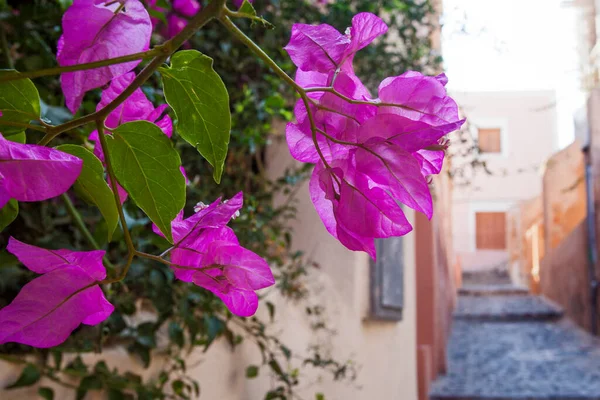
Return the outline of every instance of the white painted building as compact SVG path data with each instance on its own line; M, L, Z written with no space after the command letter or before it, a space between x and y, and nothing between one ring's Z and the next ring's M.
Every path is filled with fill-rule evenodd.
M521 201L535 197L541 193L542 187L541 173L545 160L559 148L555 91L500 92L457 92L452 94L469 120L471 133L478 142L482 152L480 158L486 162L491 175L480 169L476 170L468 185L455 187L453 198L453 236L454 248L464 270L498 266L507 261L506 242L506 211ZM455 158L452 162L454 167L465 163L464 159Z

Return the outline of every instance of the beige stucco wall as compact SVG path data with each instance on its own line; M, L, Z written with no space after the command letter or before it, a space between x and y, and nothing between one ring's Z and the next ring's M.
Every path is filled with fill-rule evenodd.
M479 169L468 186L456 186L453 194L454 212L453 231L454 247L461 260L462 267L467 270L479 267L496 265L508 259L507 253L502 251L475 251L475 222L474 213L478 211L507 211L520 201L540 195L542 188L541 169L545 160L557 150L558 136L557 129L556 100L555 91L533 91L531 92L460 92L452 93L471 124L473 134L476 135L477 127L501 127L503 150L501 154L487 154L480 157L487 162L488 169L494 174L488 175ZM458 158L452 162L458 166L462 160Z
M303 250L321 266L320 270L314 272L310 283L313 295L311 302L325 305L327 322L337 332L333 338L316 335L310 328L304 310L305 304L295 304L272 295L270 299L277 304L276 325L271 330L281 333L281 339L297 354L305 353L309 345L318 342L338 360L352 360L358 372L357 381L349 383L335 383L329 375L307 369L303 371L301 391L302 398L313 399L316 392L323 392L328 400L388 399L417 400L416 335L415 246L413 234L406 236L404 252L405 256L404 295L405 306L403 322L368 321L369 299L369 259L367 254L348 251L326 232L313 207L308 194L306 185L299 191L298 221L295 226L294 242L296 247ZM224 342L219 342L204 355L199 350L190 356L189 365L197 365L190 371L200 381L202 392L201 399L216 400L261 400L272 381L266 369L262 369L258 379L249 380L245 379L245 368L251 364L260 364L260 357L253 345L242 346L232 353ZM89 358L106 358L110 366L141 371L138 365L120 348L99 356L90 355ZM285 146L275 146L269 165L271 173L276 174L293 162ZM0 362L0 387L5 387L17 378L19 371L11 364ZM0 398L4 400L18 400L35 397L36 389L20 389L8 392L0 390ZM57 399L73 397L62 389L55 394ZM267 310L263 303L258 310L264 316ZM414 213L406 212L410 221L414 221ZM153 370L148 370L144 375L152 376Z

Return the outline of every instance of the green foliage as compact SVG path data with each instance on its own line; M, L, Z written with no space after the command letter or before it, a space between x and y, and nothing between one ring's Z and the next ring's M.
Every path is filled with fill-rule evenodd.
M74 186L74 188L82 199L91 204L95 204L103 215L107 226L108 240L110 241L115 230L118 224L119 217L113 193L104 179L104 169L100 160L90 151L80 146L70 144L66 144L55 147L57 149L73 155L83 160L83 168Z
M2 230L12 223L17 217L19 212L18 203L16 199L11 199L5 206L0 209L0 230Z
M38 91L32 81L28 79L5 82L0 83L0 109L2 112L0 119L0 131L5 135L10 135L24 131L24 126L33 120L39 119L40 115L40 100ZM15 70L0 71L0 76L4 76L19 73Z
M231 117L229 107L229 96L227 90L220 77L213 68L213 60L197 51L192 50L178 52L172 57L170 68L159 68L163 79L165 98L177 116L178 120L177 129L181 137L198 149L202 155L214 168L214 181L220 183L229 140L229 134L231 126Z
M180 171L181 161L178 153L172 146L167 136L154 124L144 121L136 121L124 124L113 130L113 136L107 138L108 150L117 180L127 191L136 203L159 228L172 243L171 223L185 204L185 179Z
M30 386L36 383L40 380L41 376L39 369L35 365L31 364L27 364L21 373L19 377L16 382L8 386L7 389L12 389Z

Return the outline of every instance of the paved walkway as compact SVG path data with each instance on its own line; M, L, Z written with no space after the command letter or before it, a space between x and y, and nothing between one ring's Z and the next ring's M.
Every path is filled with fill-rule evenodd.
M545 299L527 294L523 289L504 284L467 286L461 289L448 351L448 374L440 378L432 385L431 400L506 400L510 399L527 400L600 400L600 340L581 330L565 317L559 307Z

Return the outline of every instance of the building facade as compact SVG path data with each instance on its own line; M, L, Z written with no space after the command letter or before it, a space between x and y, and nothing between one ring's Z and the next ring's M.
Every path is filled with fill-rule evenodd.
M541 192L542 186L540 176L545 161L558 147L556 100L555 91L532 91L528 92L485 92L453 93L468 120L468 129L475 141L462 146L472 146L480 148L466 155L456 155L452 161L455 168L467 165L466 178L454 188L453 203L453 235L454 249L464 271L480 268L491 268L505 264L508 260L507 246L506 213L519 202L538 196ZM472 159L479 159L486 166L470 167Z

